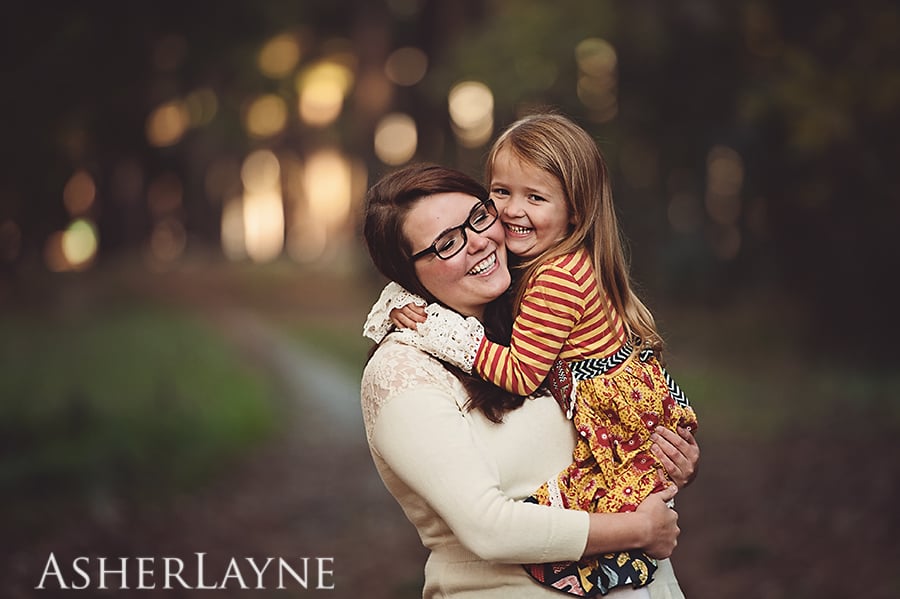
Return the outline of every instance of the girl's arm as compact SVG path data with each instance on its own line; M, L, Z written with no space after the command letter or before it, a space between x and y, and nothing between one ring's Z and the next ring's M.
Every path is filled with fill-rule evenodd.
M479 376L512 393L523 395L533 394L546 378L569 336L583 317L586 309L586 295L585 284L565 268L551 266L538 274L530 283L524 294L518 313L514 321L510 346L505 346L485 340L479 348L474 361L474 370Z

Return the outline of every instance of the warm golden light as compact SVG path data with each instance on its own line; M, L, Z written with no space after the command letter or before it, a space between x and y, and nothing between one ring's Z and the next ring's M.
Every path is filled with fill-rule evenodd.
M63 191L63 202L70 216L75 217L81 216L88 212L95 201L96 191L96 186L93 178L86 170L77 170L69 179L65 185Z
M278 257L284 247L284 215L282 197L279 189L274 189L268 192L245 193L243 203L244 237L246 252L250 259L257 263L268 262Z
M247 258L244 236L243 200L237 195L224 202L221 217L221 224L220 235L223 252L228 259L236 261Z
M297 86L299 97L299 110L300 118L306 123L313 126L325 126L333 122L340 115L346 95L353 84L353 73L347 65L336 61L325 60L310 67L297 77Z
M156 108L148 117L146 125L146 133L148 141L152 146L159 147L174 145L181 139L189 125L190 119L189 113L184 103L180 101L171 101L163 104Z
M494 100L492 92L485 84L475 81L464 81L454 86L451 90L448 97L448 105L454 132L460 144L466 147L477 147L487 142L493 132L494 122L493 118Z
M305 194L308 201L308 215L312 222L328 228L333 228L345 223L349 215L352 193L352 170L350 162L337 150L329 149L315 152L307 160L303 176Z
M280 133L285 127L287 120L287 105L281 97L273 94L267 94L255 99L250 105L245 114L245 127L251 137L264 138Z
M274 79L285 77L298 65L300 57L300 46L296 37L291 34L281 34L270 39L260 51L257 60L260 71L265 75Z
M285 225L279 162L276 156L269 150L261 150L253 153L245 159L241 174L245 189L242 200L243 238L246 254L253 262L266 262L277 258L283 249Z
M376 127L374 139L374 150L379 159L386 164L394 166L403 164L411 159L415 154L417 146L417 129L414 121L409 115L398 113L393 113L383 117Z
M241 168L241 180L245 189L252 193L260 193L267 192L273 189L280 189L280 164L274 153L268 150L259 150L252 153L245 159Z
M385 74L393 83L403 86L411 86L417 84L426 74L428 63L427 55L420 49L415 47L404 47L396 50L389 55L385 65Z
M62 234L61 245L63 254L71 268L77 270L87 267L95 257L98 247L98 238L95 226L91 221L84 219L75 219Z

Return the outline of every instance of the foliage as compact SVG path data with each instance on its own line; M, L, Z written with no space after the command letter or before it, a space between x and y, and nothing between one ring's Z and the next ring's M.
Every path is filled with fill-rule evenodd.
M151 307L134 305L75 319L62 317L46 319L4 317L0 322L0 424L0 489L27 495L32 491L63 495L100 490L139 495L160 488L190 485L224 466L232 455L272 431L274 420L270 389L259 373L247 368L211 330L186 316Z

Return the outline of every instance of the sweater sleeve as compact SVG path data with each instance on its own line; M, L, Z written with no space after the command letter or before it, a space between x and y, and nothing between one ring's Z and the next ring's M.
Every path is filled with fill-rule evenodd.
M536 563L578 559L586 547L589 524L588 513L553 508L513 500L501 491L498 473L479 446L468 421L450 394L438 387L417 387L401 391L383 405L373 427L371 445L399 478L426 501L466 547L484 560L507 563Z
M473 367L479 376L512 393L523 395L533 394L545 379L570 334L583 315L585 307L583 289L568 270L551 266L536 275L524 294L518 314L514 320L510 346L504 346L485 339L479 348Z

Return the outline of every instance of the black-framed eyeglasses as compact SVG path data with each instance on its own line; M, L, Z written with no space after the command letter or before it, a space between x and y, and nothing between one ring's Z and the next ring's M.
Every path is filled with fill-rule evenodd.
M448 229L441 233L429 247L411 256L410 260L415 261L430 253L434 253L438 258L446 260L458 254L467 244L466 228L470 229L477 233L481 233L485 231L495 223L498 217L498 211L492 199L487 199L474 206L465 222L455 227Z

